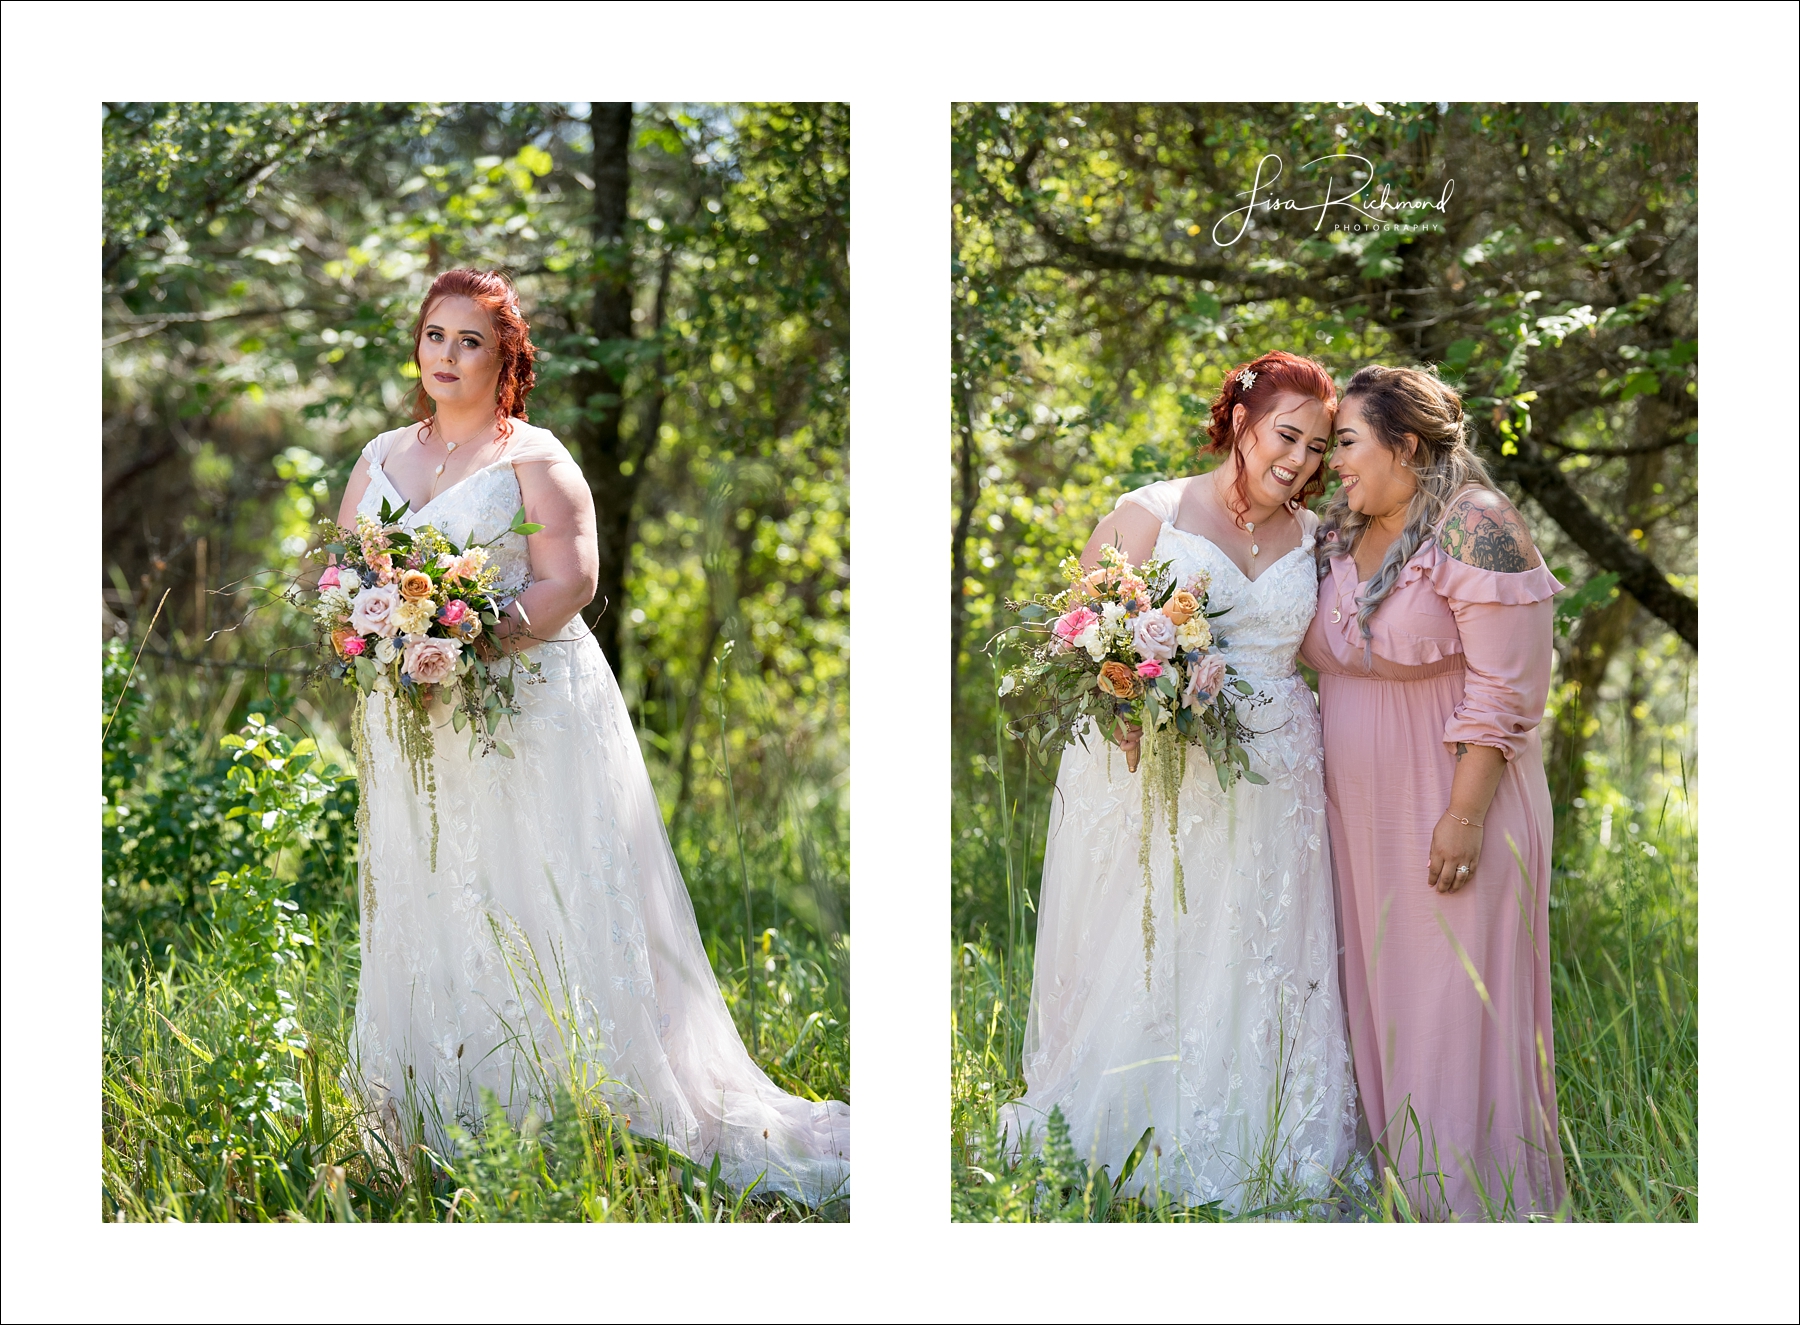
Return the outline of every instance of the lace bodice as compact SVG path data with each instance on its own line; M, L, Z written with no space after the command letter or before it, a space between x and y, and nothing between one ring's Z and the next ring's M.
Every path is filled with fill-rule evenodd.
M526 537L508 532L514 514L523 502L515 464L570 458L566 449L546 430L515 420L503 457L440 492L422 506L408 511L402 522L408 529L430 524L461 547L473 542L490 543L490 564L500 570L500 582L512 595L523 591L532 580ZM358 513L378 517L383 499L396 510L407 501L383 469L390 450L410 430L401 428L376 437L364 448L363 456L367 461L371 480L358 506Z
M1119 499L1140 505L1163 521L1153 556L1169 562L1179 580L1203 570L1210 576L1209 612L1230 609L1211 623L1224 659L1248 680L1277 680L1293 674L1298 651L1317 607L1318 579L1313 558L1315 521L1303 513L1304 532L1300 545L1249 579L1221 549L1202 535L1181 530L1173 522L1179 502L1179 482L1167 480L1126 494Z
M1209 611L1229 610L1212 621L1216 641L1227 662L1248 679L1281 679L1295 672L1295 658L1317 606L1317 575L1312 554L1313 536L1309 531L1299 545L1252 581L1205 536L1191 534L1165 522L1156 545L1156 558L1170 561L1179 579L1204 569L1210 576Z

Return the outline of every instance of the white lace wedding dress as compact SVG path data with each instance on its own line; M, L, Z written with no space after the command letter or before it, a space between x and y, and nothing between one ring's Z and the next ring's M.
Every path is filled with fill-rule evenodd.
M720 1156L722 1177L739 1189L753 1183L817 1204L849 1193L849 1108L840 1102L815 1103L781 1092L749 1058L719 992L620 691L601 650L578 618L555 639L528 651L542 666L542 682L517 687L523 714L498 730L516 757L471 755L441 707L432 761L439 832L436 871L430 866L431 813L396 739L385 696L370 696L360 741L363 808L361 967L353 1069L391 1132L423 1126L440 1145L447 1123L477 1124L486 1090L518 1121L534 1103L543 1109L553 1082L571 1073L597 1083L634 1132L661 1140L704 1164ZM407 525L433 524L455 541L491 539L507 529L522 500L513 463L570 456L548 431L516 421L505 459L466 478L405 518ZM399 431L378 436L365 450L371 480L358 512L377 515L384 498L397 510L404 501L381 467ZM530 582L525 537L510 533L491 550L505 586Z
M1211 609L1231 609L1212 623L1224 655L1263 701L1240 709L1258 735L1247 747L1265 786L1239 781L1227 795L1203 753L1191 751L1178 806L1187 913L1175 914L1169 831L1159 812L1151 833L1155 946L1147 988L1142 913L1145 884L1139 857L1144 785L1119 752L1092 732L1062 753L1045 857L1023 1067L1029 1093L1004 1112L1015 1142L1026 1127L1042 1145L1051 1109L1060 1108L1077 1154L1116 1177L1146 1129L1154 1130L1127 1192L1161 1191L1187 1203L1219 1202L1231 1213L1332 1193L1334 1179L1355 1164L1356 1102L1339 990L1338 947L1326 833L1320 726L1314 697L1294 668L1297 651L1316 607L1317 583L1310 528L1302 545L1250 580L1212 542L1174 527L1180 484L1170 480L1124 495L1164 521L1154 552L1181 580L1202 569L1211 575Z

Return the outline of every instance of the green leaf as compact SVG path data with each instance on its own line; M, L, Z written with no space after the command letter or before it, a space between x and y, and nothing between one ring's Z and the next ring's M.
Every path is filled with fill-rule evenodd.
M496 737L494 741L494 747L497 753L507 758L515 758L514 752L510 748L504 741Z
M453 712L452 718L453 730L459 733L469 724L466 712L459 706Z

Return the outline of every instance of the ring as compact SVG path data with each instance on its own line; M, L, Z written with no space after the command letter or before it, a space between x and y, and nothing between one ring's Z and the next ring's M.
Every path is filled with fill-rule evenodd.
M1456 873L1459 876L1466 875L1469 871L1469 867L1466 865L1462 865L1457 868Z

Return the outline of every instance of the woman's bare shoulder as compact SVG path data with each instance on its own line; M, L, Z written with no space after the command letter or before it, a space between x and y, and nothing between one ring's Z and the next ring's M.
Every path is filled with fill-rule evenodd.
M1543 563L1521 515L1503 493L1485 487L1470 486L1453 497L1437 536L1439 547L1452 558L1478 568L1509 573L1523 572Z

